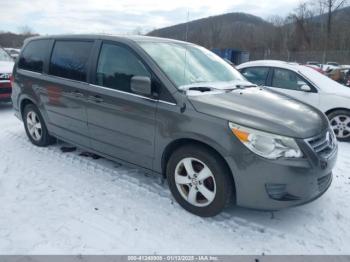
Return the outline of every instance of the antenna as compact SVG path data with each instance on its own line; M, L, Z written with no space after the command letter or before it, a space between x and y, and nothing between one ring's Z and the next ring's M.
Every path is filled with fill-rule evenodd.
M186 26L185 39L186 43L188 41L188 37L189 23L189 8L187 8L187 19ZM187 46L186 44L185 51L185 62L183 75L184 79L185 82L186 80L186 75L187 65L188 67L187 62L188 64L187 57Z
M188 37L189 23L189 15L190 17L189 12L189 8L187 8L187 17L186 28L185 39L186 43L188 41Z

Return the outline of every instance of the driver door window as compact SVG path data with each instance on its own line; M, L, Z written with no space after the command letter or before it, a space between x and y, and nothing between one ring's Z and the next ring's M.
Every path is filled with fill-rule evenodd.
M97 69L96 81L97 85L125 92L132 93L130 86L132 76L144 76L151 77L151 74L147 70L143 64L136 55L132 53L129 49L118 45L108 44L103 44L100 54Z
M274 69L274 72L272 82L272 87L273 87L290 90L298 91L302 91L301 87L307 85L308 87L308 84L300 77L294 72L289 70L283 69Z

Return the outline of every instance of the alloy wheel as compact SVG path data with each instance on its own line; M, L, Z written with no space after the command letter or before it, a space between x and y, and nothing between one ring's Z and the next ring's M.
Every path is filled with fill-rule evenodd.
M350 117L346 115L338 115L333 118L330 121L331 126L337 138L342 138L342 139L350 137Z
M27 127L30 135L35 141L39 141L42 137L42 126L39 118L37 114L33 111L29 111L26 118Z
M215 178L213 174L207 165L198 159L194 158L183 158L177 165L175 171L175 182L178 190L181 195L186 201L192 205L199 207L204 207L210 205L213 201L216 195L216 187Z

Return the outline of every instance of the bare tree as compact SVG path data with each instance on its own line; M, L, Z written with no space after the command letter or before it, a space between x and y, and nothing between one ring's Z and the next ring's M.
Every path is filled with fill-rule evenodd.
M347 7L346 1L337 0L338 6L333 4L331 18L331 24L333 31L330 37L326 37L327 29L327 9L324 3L331 0L302 0L303 2L286 17L280 17L278 16L270 17L267 21L254 16L242 13L235 13L227 14L191 21L186 31L186 24L181 24L156 30L149 33L149 35L159 36L178 39L181 40L185 39L185 32L188 31L188 41L204 46L210 49L217 48L231 48L249 51L251 55L251 59L262 59L264 56L271 59L287 60L303 62L310 61L322 61L324 51L328 50L328 58L335 61L348 64L350 57L350 53L349 49L350 43L350 8ZM329 44L325 49L325 41L328 38Z
M210 34L209 42L210 40L209 48L211 49L215 47L219 40L222 32L222 26L221 21L217 21L214 19L210 18L209 21L208 31Z
M320 10L324 10L327 12L327 16L326 31L324 42L324 49L323 62L326 63L328 59L328 54L330 42L332 35L332 29L334 12L341 8L347 4L348 0L319 0L319 2Z
M25 35L33 35L34 33L32 29L33 28L31 28L27 25L25 25L20 27L19 26L18 30L20 34Z
M311 33L310 26L311 19L313 18L313 14L311 10L310 11L309 3L304 2L306 3L301 3L297 9L293 17L295 21L296 27L296 31L297 35L301 38L301 45L302 43L304 49L309 48L310 48L311 44L311 40L310 37Z

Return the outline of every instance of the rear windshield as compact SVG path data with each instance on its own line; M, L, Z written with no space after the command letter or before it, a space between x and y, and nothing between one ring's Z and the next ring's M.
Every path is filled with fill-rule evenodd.
M222 59L207 49L197 46L188 44L149 42L139 42L139 44L153 59L158 65L168 76L177 87L196 83L215 82L226 82L238 80L244 80L244 77L234 68Z

